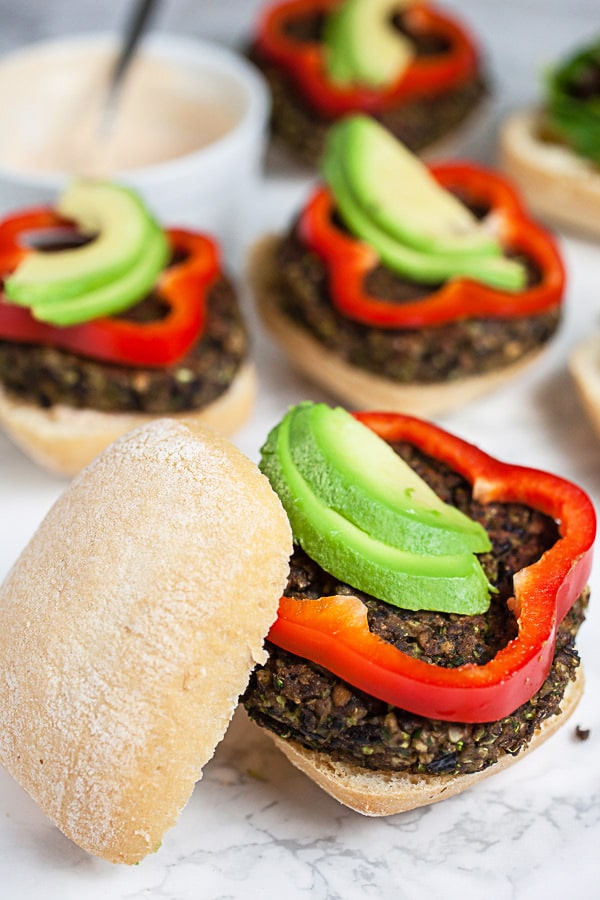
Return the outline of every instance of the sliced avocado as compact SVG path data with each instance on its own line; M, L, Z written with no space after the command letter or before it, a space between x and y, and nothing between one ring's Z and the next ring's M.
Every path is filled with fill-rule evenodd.
M324 32L324 40L328 73L333 81L342 86L355 83L377 88L382 87L395 81L409 65L415 54L413 43L392 25L392 16L409 4L408 0L347 0L327 17Z
M383 263L397 273L425 284L436 284L454 277L468 277L503 290L518 291L524 287L525 273L522 266L513 261L500 257L457 255L422 252L406 246L382 230L364 212L348 189L342 172L335 163L325 160L325 175L333 191L341 217L354 234L372 246L378 253Z
M328 77L333 83L342 87L353 84L355 80L353 67L348 55L348 50L344 32L345 7L341 6L325 18L323 26L322 40L325 51L326 68Z
M487 552L491 547L488 536L482 526L455 508L443 502L418 474L384 441L342 408L331 409L327 404L303 403L295 407L290 416L290 453L296 467L313 492L326 504L374 538L412 553L438 555Z
M31 250L6 281L5 287L7 295L12 302L29 306L40 300L45 304L55 300L61 302L67 298L79 296L106 284L122 275L142 256L151 233L157 226L139 198L127 188L104 182L76 181L68 188L59 200L56 209L62 215L75 221L83 232L96 235L92 241L80 247L52 252Z
M79 295L62 300L39 301L32 305L31 312L36 319L60 326L68 326L104 316L115 315L126 310L151 291L159 274L163 269L168 260L169 250L162 230L155 226L150 232L145 244L144 252L131 268L114 280Z
M339 131L340 139L339 152L346 182L356 201L376 224L391 236L416 249L428 252L472 255L479 254L501 256L502 249L498 241L484 229L469 209L452 194L441 187L421 160L412 153L386 129L368 117L357 116L347 120Z
M489 587L484 573L476 557L468 553L428 556L408 552L375 539L324 503L305 481L294 463L291 452L290 417L289 413L270 434L262 450L260 466L280 498L290 520L295 539L315 561L331 574L356 588L394 605L409 609L425 609L466 614L485 612L489 605Z
M454 277L468 277L502 290L517 291L525 287L526 275L524 267L518 263L479 247L474 253L463 249L458 252L420 249L415 247L414 231L409 245L398 236L403 228L411 232L410 216L418 204L417 200L401 211L406 224L396 230L395 236L382 228L371 214L373 207L365 196L361 199L355 194L346 169L346 157L352 147L352 139L346 141L346 128L356 120L353 116L330 130L323 162L324 175L334 195L341 217L354 234L368 243L378 252L384 264L397 273L425 284L435 284ZM429 204L429 215L435 218L435 207ZM367 127L371 128L371 120L361 116ZM402 176L410 180L412 172L408 171ZM367 156L363 161L364 166L371 165ZM381 128L376 123L372 123L373 128ZM442 219L446 207L443 202ZM447 193L440 188L442 196ZM392 193L389 183L386 188Z

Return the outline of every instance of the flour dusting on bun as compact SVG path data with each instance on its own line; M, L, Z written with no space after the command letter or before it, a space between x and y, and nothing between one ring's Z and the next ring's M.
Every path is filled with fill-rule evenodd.
M39 804L50 819L81 848L110 861L133 864L158 848L166 830L174 824L228 724L255 664L266 661L262 642L275 618L291 550L290 528L280 502L257 467L224 438L190 423L159 419L120 438L74 479L47 515L0 589L0 761Z

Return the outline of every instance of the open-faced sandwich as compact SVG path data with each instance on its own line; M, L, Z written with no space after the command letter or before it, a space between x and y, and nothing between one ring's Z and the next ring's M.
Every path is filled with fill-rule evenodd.
M357 115L335 125L329 133L323 166L325 184L316 189L286 236L265 238L254 248L250 261L250 276L262 318L299 370L354 408L380 408L429 415L447 411L482 394L509 379L538 356L558 327L564 284L564 268L552 238L530 218L512 188L498 174L467 163L444 163L428 168L372 118Z
M341 802L366 815L386 815L442 800L519 759L562 725L581 697L583 678L574 642L587 602L595 517L590 499L575 485L547 473L497 461L475 447L422 420L383 412L351 414L319 404L304 403L291 409L269 436L259 465L279 495L291 523L295 546L287 587L269 636L267 665L256 668L243 700L248 713L270 733L289 759Z
M600 35L591 43L571 54L548 74L544 96L539 108L517 112L506 121L501 132L501 154L504 168L522 191L531 209L540 216L560 225L600 237Z
M478 50L468 31L434 4L415 0L282 0L267 5L258 21L250 54L269 80L273 98L272 131L297 158L314 165L321 156L327 131L332 123L352 113L370 113L414 151L437 151L451 136L455 139L487 93Z
M0 221L0 274L4 282L0 300L0 422L12 439L40 464L57 473L72 475L119 435L156 415L186 415L227 434L239 428L249 413L254 397L254 369L249 361L248 338L233 285L222 272L217 244L205 235L182 229L162 229L137 195L125 188L108 182L78 181L69 186L53 208L38 208L16 213Z

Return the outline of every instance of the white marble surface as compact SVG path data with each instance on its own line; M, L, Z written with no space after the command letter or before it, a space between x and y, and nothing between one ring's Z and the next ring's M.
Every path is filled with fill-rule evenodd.
M599 897L600 787L600 653L600 580L597 563L592 575L592 606L578 643L587 669L587 690L573 721L533 755L463 795L427 809L382 820L362 818L337 804L292 768L239 712L177 825L166 837L160 851L135 868L113 866L87 856L59 833L13 780L0 769L0 897L15 900L102 900L106 898L176 900L241 898L337 900L364 897L412 900L469 896L498 900L541 898L561 900L568 894L586 900ZM570 276L562 330L540 363L516 382L456 414L438 419L441 424L503 459L549 469L575 481L600 502L600 443L583 416L566 369L567 355L581 337L600 327L600 246L560 236ZM535 97L535 79L545 61L599 26L597 0L506 2L456 0L454 6L470 17L488 46L498 92L485 130L471 150L488 162L494 145L494 125L506 109ZM4 575L65 483L39 471L0 435L0 578ZM48 34L115 26L123 14L123 3L67 0L15 2L0 0L0 49ZM235 441L254 460L268 428L292 401L323 396L294 374L258 328L248 304L262 386L255 416ZM175 2L165 4L156 26L232 41L243 35L259 3L255 2ZM247 237L283 223L305 193L306 183L280 171L265 182L264 200L252 215ZM574 739L575 725L591 729L586 743Z

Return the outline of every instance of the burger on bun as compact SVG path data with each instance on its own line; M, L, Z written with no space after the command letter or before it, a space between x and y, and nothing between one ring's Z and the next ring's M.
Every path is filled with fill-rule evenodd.
M600 238L600 115L598 111L600 94L600 36L573 52L550 72L540 108L519 111L510 116L502 127L500 148L503 167L522 192L526 201L535 214L551 223Z
M517 375L543 352L559 325L564 285L564 267L552 238L530 219L512 187L497 174L467 163L444 163L428 168L382 127L366 116L352 116L335 125L329 132L323 167L325 184L316 189L285 236L265 236L251 251L249 274L261 319L297 369L351 408L374 408L431 416L454 409L494 389Z
M291 761L340 802L365 815L389 815L445 799L522 758L563 725L581 698L584 678L574 642L586 608L595 520L592 503L578 487L554 475L497 461L475 447L422 420L384 413L349 413L320 404L294 406L267 438L260 465L279 495L291 521L295 545L287 586L269 635L267 664L256 668L243 700L249 715L268 732Z
M68 186L53 208L43 207L13 213L0 222L0 274L4 282L0 297L0 423L16 444L41 466L61 475L74 475L116 437L152 419L164 416L189 418L225 434L232 434L245 422L254 401L255 375L249 356L248 335L233 285L222 270L218 247L212 238L190 230L161 228L139 197L130 190L109 182L79 181Z
M292 158L313 167L319 162L330 126L349 114L362 113L372 116L414 152L440 155L459 145L479 119L489 90L484 60L478 42L468 27L434 2L423 3L418 0L270 0L258 16L249 53L268 81L272 97L271 134Z

